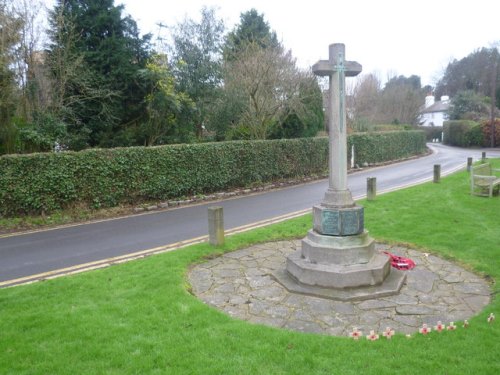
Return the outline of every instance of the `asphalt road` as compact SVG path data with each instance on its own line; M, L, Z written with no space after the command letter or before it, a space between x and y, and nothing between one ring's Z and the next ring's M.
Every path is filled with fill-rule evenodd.
M10 285L13 280L27 280L34 275L49 275L60 270L91 263L98 266L102 260L175 244L206 235L208 231L207 207L215 205L223 206L225 226L226 230L263 222L309 209L315 204L320 202L328 185L327 179L315 182L268 192L202 204L109 220L47 230L0 237L0 286ZM476 160L481 157L481 151L487 151L488 156L500 158L500 150L476 150L453 148L434 143L431 147L434 151L432 155L413 160L349 174L348 183L354 198L360 198L366 194L366 177L377 177L377 193L395 189L432 179L434 164L441 164L442 176L465 166L467 157L472 157Z

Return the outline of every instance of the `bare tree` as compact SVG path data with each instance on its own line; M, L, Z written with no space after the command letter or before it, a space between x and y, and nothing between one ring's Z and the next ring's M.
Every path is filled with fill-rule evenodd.
M44 30L43 17L47 15L41 0L16 0L13 2L14 12L17 17L23 21L20 31L20 38L16 50L15 66L16 68L16 79L21 90L21 94L18 112L23 118L29 122L33 121L33 115L35 111L44 109L49 105L48 98L48 77L44 68L44 54L42 50Z
M495 117L497 100L496 96L499 72L498 68L499 66L499 58L498 47L500 44L500 42L498 42L496 47L492 47L490 68L491 70L491 81L490 96L491 100L490 113L490 124L491 128L490 130L491 134L490 143L490 147L495 147L496 143L495 134L496 134L495 125Z
M53 30L52 41L46 63L50 73L50 93L51 99L50 111L68 125L70 132L77 134L77 138L83 136L82 140L77 140L81 144L73 146L77 149L84 147L88 131L82 123L82 119L79 114L82 108L89 106L95 107L99 119L103 122L112 122L115 118L112 108L112 101L118 97L119 93L102 85L96 73L88 68L84 61L83 55L74 49L74 43L81 37L70 20L63 16L61 7L60 13L54 14L51 21Z
M18 94L17 86L15 80L15 73L12 69L12 66L15 62L15 51L19 41L19 31L22 26L22 20L17 17L13 11L12 5L4 0L0 0L0 137L1 147L0 152L10 153L14 152L15 134L15 129L11 120L14 115L17 104Z
M378 120L383 123L410 124L415 124L418 117L420 107L422 103L422 95L420 91L408 85L401 85L384 90L381 97L380 112L380 116Z
M19 91L18 100L16 111L19 116L28 122L32 121L33 113L39 106L39 96L42 89L43 74L40 68L43 64L43 56L41 39L44 34L43 25L44 10L41 0L12 0L7 7L6 2L2 2L2 12L4 18L0 24L4 25L3 33L10 29L12 43L8 54L10 61L8 66L16 83L16 87ZM5 23L7 12L15 23ZM7 56L2 51L3 57Z
M285 52L280 48L263 48L256 43L250 42L229 61L225 64L225 89L243 101L243 111L237 125L247 128L250 138L257 139L266 139L272 126L282 122L292 107L300 114L301 100L300 95L301 75L290 52Z
M357 131L362 131L366 130L366 124L372 124L378 121L381 89L380 79L373 72L372 74L362 75L357 79L352 91L351 98L352 96L352 116L350 116L350 121L352 128Z

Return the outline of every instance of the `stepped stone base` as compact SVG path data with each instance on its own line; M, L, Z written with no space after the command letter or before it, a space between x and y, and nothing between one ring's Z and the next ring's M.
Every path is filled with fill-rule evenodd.
M387 255L375 251L375 243L366 230L362 230L361 234L346 236L334 236L322 234L313 229L309 231L307 235L302 241L302 247L287 257L285 269L274 272L273 277L289 291L309 295L346 301L376 298L397 294L403 285L407 274L391 268L390 259Z
M287 257L286 269L296 280L303 284L313 286L336 288L338 289L377 285L381 284L388 275L390 271L390 259L385 255L376 253L368 263L348 265L349 266L334 264L324 264L312 263L302 257L301 252L296 252Z
M358 301L385 297L398 294L404 284L406 277L404 272L392 269L387 277L382 284L378 285L354 288L338 289L307 285L300 283L289 274L285 269L273 271L272 277L289 292L341 301Z

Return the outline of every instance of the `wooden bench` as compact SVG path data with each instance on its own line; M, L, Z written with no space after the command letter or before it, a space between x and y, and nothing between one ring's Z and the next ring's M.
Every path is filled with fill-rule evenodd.
M471 174L471 194L474 195L485 196L492 197L494 189L498 189L500 186L500 178L496 176L493 172L500 172L500 169L491 169L491 164L487 163L485 163L472 167Z

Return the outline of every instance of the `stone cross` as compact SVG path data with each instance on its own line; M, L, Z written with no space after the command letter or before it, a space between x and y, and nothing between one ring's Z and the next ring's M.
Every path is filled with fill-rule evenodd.
M313 227L302 240L301 248L288 256L285 270L273 273L274 277L289 291L321 297L343 300L368 299L397 294L403 285L406 274L397 270L391 272L391 262L389 256L376 251L375 242L364 228L364 207L355 204L347 185L347 144L345 94L345 77L358 75L362 69L360 64L345 60L345 46L341 44L332 44L329 48L329 60L316 63L312 69L316 75L329 76L330 83L329 124L330 133L329 140L329 187L321 204L313 206ZM375 335L371 335L373 339L379 337Z
M329 187L325 195L322 205L328 207L351 207L355 205L351 194L347 187L347 143L346 120L345 95L345 77L352 77L357 75L362 71L362 67L358 62L345 60L345 44L338 43L329 46L329 60L319 60L312 68L314 74L329 77L329 104L328 108L329 134Z

